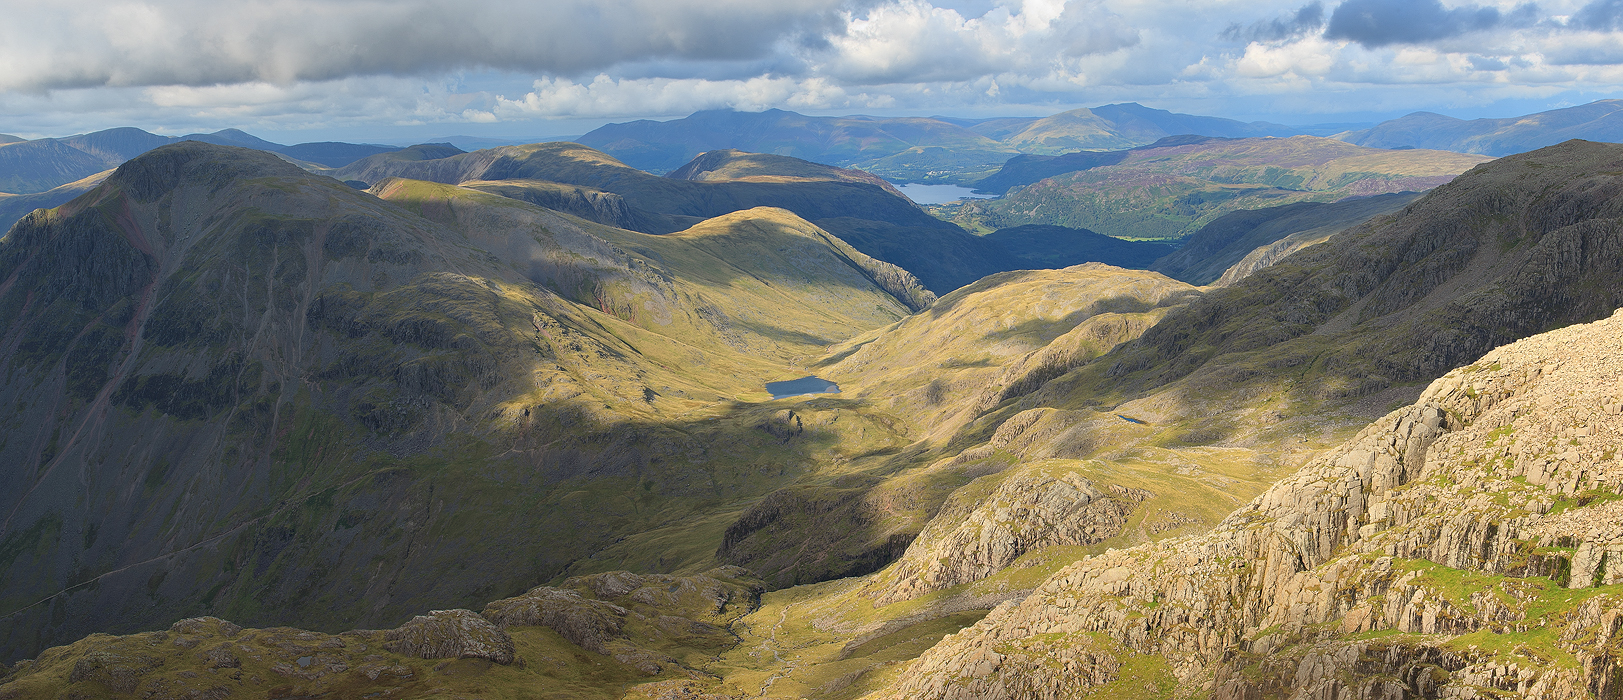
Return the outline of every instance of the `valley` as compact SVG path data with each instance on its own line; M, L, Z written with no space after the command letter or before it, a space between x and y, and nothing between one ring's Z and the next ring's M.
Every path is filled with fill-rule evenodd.
M1495 155L1370 147L1281 127L1114 105L1035 119L880 119L702 112L683 120L612 125L573 142L472 150L434 143L367 153L325 145L347 163L181 138L112 162L82 179L0 199L21 218L0 243L0 652L0 698L73 697L900 698L1411 696L1607 698L1623 691L1617 482L1622 476L1623 145L1576 140ZM920 207L892 184L903 179L1005 188L1000 198ZM950 176L904 177L930 159L950 150ZM744 123L764 124L753 141L717 143Z

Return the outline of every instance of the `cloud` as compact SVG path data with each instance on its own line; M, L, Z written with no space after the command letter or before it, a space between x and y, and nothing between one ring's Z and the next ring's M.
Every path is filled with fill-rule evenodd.
M805 56L817 74L856 84L882 84L904 82L965 81L1009 72L1044 73L1064 66L1065 60L1108 53L1135 45L1139 39L1137 31L1123 23L1105 4L1088 0L1025 0L1017 6L1000 6L972 20L923 0L903 0L874 7L864 15L848 14L845 32L829 38L827 49Z
M860 93L853 94L823 78L756 77L744 80L670 79L666 78L618 79L601 73L591 81L582 83L566 79L548 78L537 80L532 91L516 99L498 98L490 113L497 118L614 117L632 114L655 116L685 115L698 110L723 108L754 111L775 107L806 109L889 107L895 103L889 96Z
M1487 30L1504 25L1528 24L1533 20L1537 9L1530 5L1524 5L1507 14L1494 7L1467 5L1451 9L1443 7L1439 0L1348 0L1337 6L1332 14L1325 32L1326 38L1352 40L1366 47L1374 48L1394 44L1416 44L1454 37L1470 32Z
M1300 8L1290 17L1259 21L1243 26L1237 23L1231 25L1220 35L1224 40L1249 43L1254 42L1276 42L1296 38L1318 31L1324 24L1323 5L1319 2L1312 2Z
M780 43L807 40L841 28L840 12L849 8L843 0L619 0L611 3L594 0L485 0L477 3L452 0L258 0L237 3L212 0L83 0L71 3L28 3L9 9L0 30L0 90L44 90L94 86L203 85L256 82L284 84L365 75L414 75L473 68L569 74L600 70L623 62L668 58L691 60L746 60L769 55Z
M1580 29L1603 31L1610 31L1623 29L1623 0L1593 0L1573 14L1569 21L1568 26Z
M1189 3L1185 0L283 0L77 0L67 3L14 2L0 28L0 131L60 134L126 124L175 129L350 129L346 138L363 138L367 125L434 125L433 134L487 126L528 133L586 130L586 122L683 115L702 108L787 109L811 112L1030 115L1131 100L1162 108L1246 118L1270 118L1269 111L1319 112L1432 109L1503 99L1582 94L1578 101L1623 92L1623 0L1539 0L1543 9L1514 0L1270 0Z

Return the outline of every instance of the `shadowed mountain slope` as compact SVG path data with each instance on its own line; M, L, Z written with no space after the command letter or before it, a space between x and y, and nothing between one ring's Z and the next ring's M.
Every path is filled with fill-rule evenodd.
M1250 259L1255 266L1237 272L1224 286L1307 245L1323 241L1335 233L1375 216L1392 213L1418 198L1419 193L1394 193L1333 203L1305 202L1277 207L1231 212L1215 219L1190 236L1177 250L1154 262L1149 268L1194 285L1207 285L1224 278L1227 271Z
M1349 197L1424 190L1439 185L1488 158L1440 151L1370 149L1318 137L1300 136L1287 138L1212 139L1129 151L1118 163L1076 163L1088 169L1056 176L1011 191L1000 199L970 201L937 210L971 230L1000 228L1029 223L1069 226L1127 238L1176 238L1188 235L1219 216L1232 211L1269 207L1304 201L1335 201Z
M892 439L862 408L847 410L838 426L801 430L789 442L765 429L775 411L733 397L767 398L760 383L786 377L794 359L909 312L876 281L928 303L911 276L855 252L786 210L745 210L663 238L617 230L506 198L440 184L393 181L380 199L254 151L185 142L143 154L71 204L25 217L0 243L0 361L6 437L0 444L0 646L9 659L94 630L127 631L207 612L254 624L293 622L318 628L389 625L426 608L508 595L568 571L624 563L644 570L707 566L721 529L746 502L797 478L803 466L833 460L827 451L870 450ZM616 541L634 548L642 558L591 560Z
M548 143L485 150L433 159L403 160L386 154L365 159L339 170L335 176L373 184L392 176L469 186L543 204L565 198L593 201L594 219L650 233L665 233L686 228L698 220L762 206L784 208L838 236L864 253L907 269L934 291L947 292L993 272L1020 267L998 247L928 215L893 189L841 171L785 158L754 159L741 179L722 179L722 173L695 166L694 171L717 172L703 181L658 177L629 167L601 152L574 143ZM540 183L557 183L582 189L576 194L559 191L557 185ZM610 193L624 202L624 212L614 200L597 193ZM522 191L531 186L545 191L530 196Z
M1056 269L1089 262L1095 262L1131 269L1147 269L1157 260L1174 252L1173 246L1151 242L1127 241L1086 230L1046 225L1028 224L999 230L984 236L1003 248L1027 267L1033 269Z
M1418 112L1365 129L1338 134L1334 138L1361 145L1379 148L1422 148L1500 156L1532 150L1574 139L1608 142L1623 142L1623 100L1607 99L1583 105L1509 118L1464 120L1426 112Z

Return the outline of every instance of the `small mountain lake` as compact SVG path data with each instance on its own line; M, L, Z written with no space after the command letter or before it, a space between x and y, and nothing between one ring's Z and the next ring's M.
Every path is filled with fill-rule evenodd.
M996 195L975 194L971 188L954 185L908 184L894 185L899 190L911 200L919 204L943 204L967 198L992 198Z
M776 399L805 395L829 393L839 393L840 389L837 384L814 376L808 376L793 380L765 383L766 390Z

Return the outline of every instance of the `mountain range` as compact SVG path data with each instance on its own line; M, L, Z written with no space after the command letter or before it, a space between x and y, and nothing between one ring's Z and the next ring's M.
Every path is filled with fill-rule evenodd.
M1514 117L1464 120L1428 112L1417 112L1365 129L1345 132L1332 137L1351 143L1379 148L1421 148L1500 156L1527 151L1556 144L1574 138L1610 142L1623 141L1623 100L1607 99L1587 104Z
M1501 157L1247 132L1275 128L1115 105L1038 120L902 120L704 113L677 122L627 124L602 148L673 163L659 176L586 144L542 143L471 151L444 142L371 152L335 168L256 147L162 138L135 129L0 145L51 177L121 161L45 191L0 196L20 218L0 242L0 680L0 698L89 697L899 698L1050 697L1612 697L1623 691L1622 530L1623 145L1574 140ZM976 168L1002 198L922 209L869 170L809 160L813 150L895 167ZM812 375L830 391L777 399L767 384ZM757 138L751 153L726 144L675 157L727 133ZM1108 151L1064 153L1113 138ZM1187 137L1182 127L1235 132Z
M195 143L170 145L131 161L74 205L28 216L0 245L8 409L4 592L9 667L0 688L13 697L390 693L522 697L539 687L566 697L1025 697L1083 690L1164 696L1206 684L1236 698L1294 687L1404 695L1485 687L1542 696L1610 692L1619 581L1610 567L1619 410L1622 146L1575 141L1486 163L1410 202L1214 290L1107 265L996 273L939 298L784 208L736 210L662 236L616 228L470 187L385 175L365 193L259 153ZM602 167L535 156L546 149L421 167L431 174ZM839 383L840 393L771 400L759 382L810 372ZM1259 218L1340 217L1300 204Z

